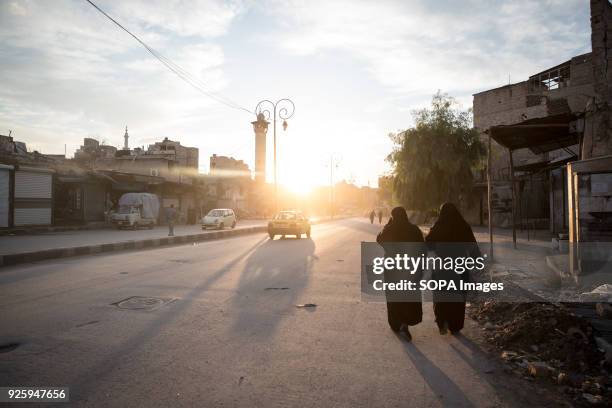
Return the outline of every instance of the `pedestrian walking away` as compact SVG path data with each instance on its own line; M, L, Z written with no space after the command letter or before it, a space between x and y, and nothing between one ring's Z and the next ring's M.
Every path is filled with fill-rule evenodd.
M444 259L448 257L455 258L470 256L475 258L481 256L472 230L454 204L446 202L441 206L439 216L426 238L428 248L436 253L436 255ZM469 271L459 274L452 270L432 270L432 279L440 281L454 281L457 290L439 290L433 291L433 304L435 319L441 334L446 334L449 329L452 334L457 334L464 326L466 299L466 292L459 289L461 281L465 282L469 281Z
M378 212L378 216L379 224L382 224L383 214L382 210L379 210ZM398 208L404 208L402 207L395 207ZM404 211L405 213L405 210Z
M417 243L417 245L410 245L410 251L423 252L425 248L422 232L418 227L410 222L403 207L397 207L392 210L390 219L381 232L377 235L377 242L384 248L386 257L394 257L403 251L407 251L407 246L398 245L393 243ZM409 342L412 338L408 327L420 323L422 319L422 302L421 293L417 286L417 290L404 291L399 294L395 291L386 291L388 324L393 331L402 333ZM398 282L408 277L403 270L384 270L384 282ZM410 281L419 282L422 277L422 271L419 270L409 276ZM409 254L410 257L416 254Z
M375 217L375 212L373 209L370 213L369 217L370 219L371 224L373 224Z
M176 210L174 207L174 204L171 204L169 208L166 208L165 212L166 220L168 225L169 231L168 236L174 236L174 223L177 215Z

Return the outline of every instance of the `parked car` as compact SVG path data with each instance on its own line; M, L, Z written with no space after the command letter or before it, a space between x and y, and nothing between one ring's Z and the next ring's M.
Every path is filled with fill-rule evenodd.
M155 194L145 193L126 193L121 196L119 200L119 210L111 215L111 220L118 229L127 228L135 229L139 227L146 227L151 229L156 225L159 212L159 199Z
M297 238L301 238L303 233L310 239L311 227L309 220L299 211L280 211L268 224L268 233L271 240L277 235L285 236L288 235L295 235Z
M237 217L232 209L212 209L207 215L203 217L201 221L201 225L203 230L209 228L223 229L227 226L230 226L231 228L235 228L237 221Z

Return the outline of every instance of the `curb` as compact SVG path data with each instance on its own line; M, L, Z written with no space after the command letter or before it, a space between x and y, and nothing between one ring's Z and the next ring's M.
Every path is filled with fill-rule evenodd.
M184 244L190 242L195 242L213 240L238 236L247 234L267 232L267 226L256 226L230 230L225 230L206 233L200 233L170 237L126 241L74 247L58 248L12 254L0 255L0 267L40 261L45 260L104 253L116 251L145 249L157 247Z
M183 244L191 242L196 242L214 240L255 233L262 233L267 232L267 225L263 225L230 230L225 230L203 233L199 233L169 237L138 240L134 240L83 246L59 248L12 254L0 255L0 267L10 266L19 264L36 262L45 260L97 254L125 250L136 250ZM333 219L321 219L311 223L313 225L342 220L350 217L337 217Z

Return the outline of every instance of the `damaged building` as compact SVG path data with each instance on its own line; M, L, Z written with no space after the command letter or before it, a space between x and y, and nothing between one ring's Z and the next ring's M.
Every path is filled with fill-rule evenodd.
M490 198L483 178L479 192L481 203L490 200L489 205L481 205L481 219L487 219L490 211L491 225L498 227L513 227L515 246L517 229L532 231L546 229L556 237L569 242L569 269L575 277L585 273L592 262L583 257L585 248L612 241L612 123L610 119L612 69L607 71L612 58L612 36L607 36L612 29L612 7L607 0L591 0L591 53L576 56L555 66L534 74L524 81L477 93L473 101L474 124L490 147L488 173Z

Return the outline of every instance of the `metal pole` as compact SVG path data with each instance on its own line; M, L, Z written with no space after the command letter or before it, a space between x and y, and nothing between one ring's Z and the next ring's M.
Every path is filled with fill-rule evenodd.
M492 159L491 156L491 137L489 133L488 138L488 145L487 168L487 198L488 220L489 237L490 245L490 261L493 262L493 244L492 207L492 190L491 181L492 183L491 164Z
M330 218L333 219L334 211L334 195L333 174L333 156L330 156Z
M510 164L511 177L512 197L512 225L513 245L515 249L517 248L516 239L516 201L517 197L515 185L514 167L513 162L513 151L509 148Z
M277 154L276 131L276 109L277 105L274 103L273 134L273 150L274 159L273 157L274 169L274 177L275 199L274 197L275 203L275 213L278 213L279 209L278 208L278 194L277 171Z
M284 119L283 126L286 131L286 120L293 116L295 109L295 104L289 99L285 98L274 102L266 99L261 101L256 105L255 112L257 114L262 113L268 119L273 119L273 146L274 188L274 200L275 212L278 212L278 190L277 167L277 154L276 129L277 113L278 115L278 119ZM272 109L266 109L266 106L270 108ZM281 107L277 110L278 105Z

